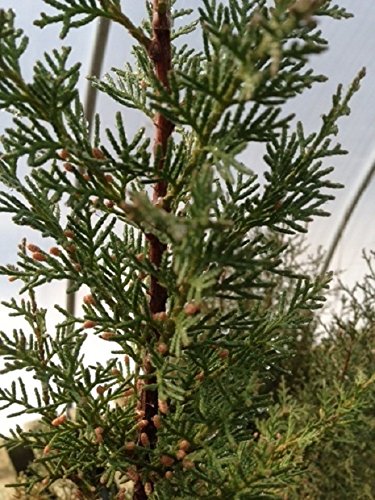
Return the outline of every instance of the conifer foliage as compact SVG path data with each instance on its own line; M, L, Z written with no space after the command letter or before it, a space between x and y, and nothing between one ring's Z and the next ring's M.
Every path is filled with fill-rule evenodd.
M9 387L0 389L2 408L14 407L14 416L22 412L39 413L43 430L14 430L7 446L30 445L37 455L22 483L25 491L49 498L52 483L64 477L78 498L190 499L195 498L277 498L305 494L306 483L301 483L310 451L358 412L370 384L370 378L353 379L347 392L342 386L335 404L318 391L309 407L287 388L291 375L299 376L291 361L301 338L312 336L314 311L322 305L329 277L316 275L311 277L285 259L291 242L313 217L328 215L323 204L332 198L331 157L346 153L335 140L338 119L349 114L349 102L365 72L361 71L346 91L339 86L317 132L306 134L302 124L283 111L283 104L325 78L309 69L309 56L326 50L327 43L319 29L319 17L346 18L350 15L329 0L203 0L198 10L181 8L178 0L145 1L145 22L137 27L127 15L125 2L118 0L44 0L48 11L35 22L42 28L59 22L62 36L102 16L122 26L134 40L134 64L126 63L93 84L120 108L110 129L102 130L99 115L91 137L77 85L81 65L70 63L68 47L51 52L35 64L32 81L25 81L19 59L27 52L27 41L11 11L0 10L0 108L13 113L13 124L2 137L0 178L5 188L0 195L0 211L11 214L16 224L31 228L53 245L22 241L16 263L1 266L1 274L22 283L20 299L4 303L11 315L25 318L29 329L1 332L0 351L7 371L28 370L39 383L32 395L21 377ZM46 321L49 312L38 306L38 288L44 284L63 280L72 282L69 294L88 286L80 315L73 316L59 304L55 305L64 318L52 332ZM88 366L84 357L86 337L96 335L113 346L114 358L105 365ZM253 143L264 143L264 180L255 175L243 154ZM151 139L143 128L129 138L126 109L138 110L154 125ZM184 43L184 37L193 32L201 39L200 49ZM180 24L187 15L191 22ZM74 415L66 410L73 404Z

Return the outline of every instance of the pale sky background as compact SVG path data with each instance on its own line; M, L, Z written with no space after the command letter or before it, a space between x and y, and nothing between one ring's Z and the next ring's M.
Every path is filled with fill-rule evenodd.
M315 130L319 124L321 115L330 109L331 97L340 81L347 87L362 66L367 66L367 74L360 91L352 100L352 114L339 122L339 140L350 153L343 157L332 158L330 163L336 167L333 179L346 185L345 189L336 192L336 200L329 205L332 217L323 219L318 219L312 224L309 239L312 249L320 245L327 248L347 205L369 166L375 160L375 37L374 33L375 19L375 0L337 0L338 5L346 6L356 17L346 21L321 21L323 33L330 43L330 49L325 54L313 59L312 64L318 71L330 77L327 83L318 85L288 105L288 111L293 111L304 124L306 130ZM44 52L61 45L73 45L72 61L82 61L81 82L82 96L86 87L85 77L88 72L91 50L94 43L95 25L90 25L78 31L73 31L62 43L58 37L59 27L49 27L43 30L33 26L32 22L41 10L47 10L41 0L0 0L0 8L13 8L17 15L17 25L23 28L30 38L30 44L26 56L22 60L26 78L30 77L33 64ZM353 283L362 276L365 269L361 255L362 249L375 249L375 179L358 205L332 263L332 268L345 270L342 278L348 283ZM30 237L30 241L38 244L42 240L31 236L31 232L15 225L7 215L0 213L0 260L2 264L14 263L18 245L24 236ZM130 55L131 38L119 26L112 26L104 68L107 72L114 66L121 68ZM53 325L57 317L52 304L65 305L64 284L54 285L39 289L38 302L49 309L48 318L49 324ZM102 340L92 339L87 345L87 360L91 362L108 358L110 354ZM103 124L110 126L115 111L107 96L101 96L99 100L98 110L103 117ZM137 0L123 1L125 11L137 23L144 13L144 2ZM0 277L0 300L6 300L17 294L17 283L10 284L5 277ZM13 327L20 327L20 322L8 319L6 309L0 305L1 329L10 332ZM246 159L248 166L259 172L262 168L258 149L250 149ZM14 420L6 419L6 410L0 413L0 427L3 431L14 425ZM128 124L130 131L144 125L139 117L130 114ZM4 111L0 111L0 134L10 122ZM189 1L179 0L178 7L195 7L201 4L200 0ZM4 376L0 378L1 385L7 384L9 377ZM30 420L30 416L24 414L17 422ZM188 41L195 41L194 36Z

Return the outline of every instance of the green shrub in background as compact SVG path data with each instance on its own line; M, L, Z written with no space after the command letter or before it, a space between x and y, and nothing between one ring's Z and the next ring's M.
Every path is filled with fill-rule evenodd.
M12 214L15 224L31 227L45 239L42 246L23 240L16 263L1 267L1 273L22 283L20 299L4 304L13 315L25 318L30 330L2 331L0 349L7 372L27 369L39 383L33 395L21 377L8 388L0 388L2 407L41 415L41 428L27 431L16 429L7 441L8 448L21 443L32 448L37 456L20 482L21 495L53 498L53 485L63 479L77 498L191 499L320 498L373 497L372 461L373 415L374 273L367 276L359 301L352 292L344 314L327 328L327 334L319 340L318 319L330 276L321 276L316 266L305 272L294 256L298 249L297 236L315 216L327 215L323 204L332 198L331 157L346 152L335 141L338 118L349 114L349 102L365 72L361 71L346 92L339 86L317 132L306 134L302 125L283 112L283 104L325 78L309 69L308 58L327 49L317 22L321 15L341 19L350 15L329 0L277 0L271 7L265 0L202 1L199 10L182 9L177 1L154 0L145 4L146 22L135 27L119 0L45 0L49 11L36 22L41 27L61 22L63 35L102 16L123 26L135 40L135 62L92 84L124 108L113 117L113 129L102 130L98 115L91 135L77 88L79 65L69 63L69 48L53 52L35 65L33 81L25 82L19 62L28 45L11 12L0 10L0 107L14 113L13 123L2 139L0 177L6 188L0 195L0 210ZM71 282L69 293L88 288L81 311L75 315L56 304L65 319L52 331L46 325L47 311L37 305L38 286L63 279ZM105 365L88 366L84 359L86 336L93 335L113 344L115 357ZM265 145L265 182L257 177L240 154L257 141ZM127 132L127 107L139 110L154 127L152 140L142 128L131 138ZM194 30L201 39L201 51L179 41ZM179 28L183 16L192 15L195 21ZM25 160L30 167L25 177L19 173Z

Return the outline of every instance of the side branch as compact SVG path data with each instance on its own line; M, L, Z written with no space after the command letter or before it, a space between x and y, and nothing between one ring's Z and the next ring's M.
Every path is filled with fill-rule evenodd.
M131 20L123 13L119 7L115 6L109 6L109 13L111 14L108 18L124 26L131 36L135 39L148 51L151 43L151 39L147 37L141 29L133 24Z

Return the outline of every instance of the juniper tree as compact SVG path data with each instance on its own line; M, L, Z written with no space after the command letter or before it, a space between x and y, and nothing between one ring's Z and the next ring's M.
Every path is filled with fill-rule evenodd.
M277 0L271 7L266 0L204 0L198 10L180 8L177 1L157 0L145 4L145 22L136 27L119 0L43 0L50 9L35 22L43 28L55 23L62 24L61 36L102 16L122 26L134 40L133 63L112 71L103 80L93 79L92 84L122 108L113 118L113 128L102 130L98 114L91 136L77 85L80 66L69 62L69 48L53 51L35 64L32 82L24 80L20 60L27 49L27 39L17 27L14 12L0 10L0 107L13 113L13 125L3 134L0 176L7 189L1 193L0 210L12 214L15 224L31 228L47 240L44 246L23 240L16 263L1 266L1 273L21 283L21 299L4 303L11 315L23 317L30 328L1 333L0 352L6 361L5 371L30 370L39 384L32 395L22 378L0 392L3 408L21 405L22 411L41 415L43 430L13 431L7 446L23 443L32 447L37 455L22 486L46 497L53 481L65 477L83 498L123 498L130 479L132 498L275 498L298 491L304 456L359 409L370 380L361 378L342 391L336 404L317 393L318 403L308 408L288 393L281 374L293 374L290 362L297 347L298 332L310 332L314 310L322 306L329 276L310 276L284 260L289 247L283 236L302 234L313 217L328 215L323 205L332 198L331 157L346 153L335 140L338 118L349 114L349 102L365 72L361 71L346 92L339 86L317 132L306 133L302 124L283 111L285 103L326 78L309 69L309 56L325 51L327 44L316 21L322 16L343 19L350 15L329 0ZM38 287L61 280L70 280L69 294L88 286L81 312L75 315L56 304L64 319L52 330L46 326L47 311L37 305ZM84 355L86 338L95 335L113 344L113 359L106 364L86 365ZM153 138L143 128L130 138L125 112L128 108L140 111L154 126ZM246 149L254 143L264 144L264 181L246 163ZM201 41L198 49L182 42L181 38L194 31ZM187 15L195 16L192 22L177 29L173 23ZM26 176L20 175L23 164L30 166ZM74 418L65 412L73 404Z

